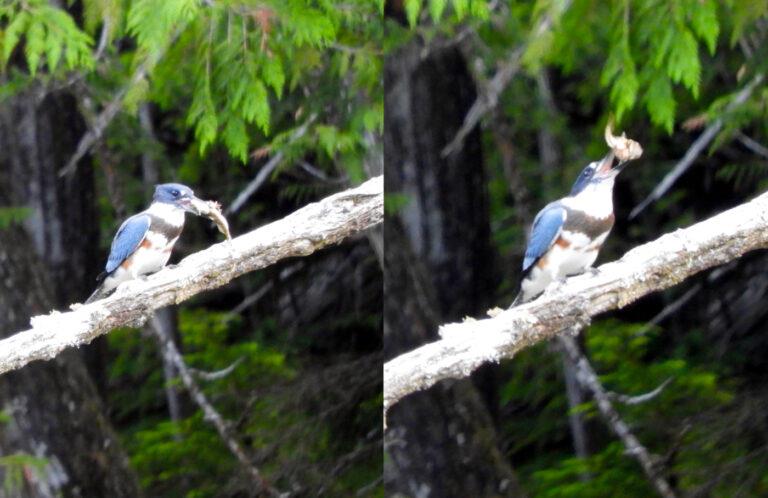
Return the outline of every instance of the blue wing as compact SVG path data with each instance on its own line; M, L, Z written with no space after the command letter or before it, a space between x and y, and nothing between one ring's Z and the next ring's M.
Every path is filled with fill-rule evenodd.
M551 203L539 212L534 221L529 242L526 249L523 265L523 272L527 271L539 258L547 252L557 239L561 231L567 215L566 210L558 203Z
M106 272L109 274L118 268L138 247L144 239L150 225L151 220L149 215L145 214L137 214L127 219L120 227L112 242L111 249L106 266Z

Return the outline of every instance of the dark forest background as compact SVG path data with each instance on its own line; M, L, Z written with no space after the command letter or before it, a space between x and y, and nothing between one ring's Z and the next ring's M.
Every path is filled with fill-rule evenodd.
M644 156L621 173L614 192L616 223L597 264L618 258L628 249L744 202L768 187L768 88L765 84L768 8L766 2L681 0L490 2L419 0L387 3L385 14L385 168L386 196L385 359L437 338L437 325L467 316L481 317L492 306L508 307L516 293L528 225L541 206L566 194L580 169L607 153L602 131L609 119L645 148ZM596 319L578 338L625 423L654 457L655 467L679 497L756 497L768 495L768 406L767 253L759 251ZM467 380L447 381L402 400L389 411L385 443L385 485L390 496L491 497L648 497L657 491L599 413L590 394L579 385L569 360L554 343L539 345L501 364L483 367ZM447 150L478 101L481 113L457 146ZM625 404L620 400L650 392L666 382L660 393L641 403ZM672 171L682 172L662 194L645 201ZM694 161L679 165L687 153Z
M27 0L2 2L0 12L0 334L4 337L29 327L29 317L83 301L93 289L119 222L148 205L154 184L176 180L191 186L200 198L221 201L235 236L279 218L306 204L382 173L381 143L380 14L370 2L93 0L58 2ZM306 258L288 260L158 313L143 329L118 329L82 348L69 350L51 362L38 362L0 377L0 497L230 497L260 496L257 483L232 454L180 382L173 365L163 361L154 327L173 337L207 398L229 424L230 434L272 486L293 496L381 496L381 308L382 294L381 233L369 233ZM190 216L170 263L223 239L209 221Z

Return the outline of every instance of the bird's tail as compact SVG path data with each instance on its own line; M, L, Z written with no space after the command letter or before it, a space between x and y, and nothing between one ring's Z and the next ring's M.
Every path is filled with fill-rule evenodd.
M511 304L510 307L515 307L521 304L523 304L523 293L522 289L521 289Z
M531 299L525 299L523 289L523 284L524 280L528 277L530 273L530 269L526 270L521 276L517 286L518 292L510 307L514 307L529 301Z
M83 304L88 304L92 302L96 301L105 297L109 294L109 290L105 289L104 281L106 278L107 274L104 272L97 277L98 286L90 296L85 300Z

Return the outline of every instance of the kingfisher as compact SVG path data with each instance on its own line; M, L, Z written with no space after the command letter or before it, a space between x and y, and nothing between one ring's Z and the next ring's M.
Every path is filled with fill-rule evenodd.
M203 201L197 198L189 187L176 183L169 183L156 186L151 204L146 210L130 217L123 222L113 239L105 270L97 279L102 283L85 302L89 303L104 297L121 283L148 274L156 272L163 268L169 259L174 245L182 232L186 212L198 214L194 203Z
M568 196L548 204L536 215L522 265L523 275L520 285L521 289L512 306L530 301L542 293L552 281L563 281L567 277L583 273L591 268L615 221L613 209L613 190L615 179L628 162L622 160L614 167L615 155L613 151L601 160L590 163L579 174Z

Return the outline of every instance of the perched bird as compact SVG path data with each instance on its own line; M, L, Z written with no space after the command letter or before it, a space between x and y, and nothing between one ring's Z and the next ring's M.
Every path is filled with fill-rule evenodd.
M88 303L104 297L121 283L162 269L168 261L172 250L182 231L185 219L185 212L198 214L194 205L195 201L201 202L189 187L181 184L169 183L156 186L152 202L146 210L132 216L123 222L113 240L104 272L99 277L101 284L85 302Z
M615 178L628 162L622 161L613 168L615 155L613 151L600 161L590 163L578 176L568 196L548 204L538 213L534 220L522 267L523 271L520 291L512 306L530 301L541 294L552 281L562 281L565 277L583 273L592 266L614 223L613 200L613 189Z

